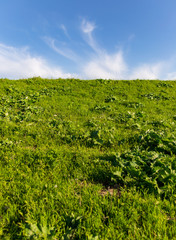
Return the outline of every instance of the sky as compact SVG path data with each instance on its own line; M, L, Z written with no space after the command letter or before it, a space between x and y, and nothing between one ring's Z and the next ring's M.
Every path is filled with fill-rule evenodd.
M0 78L18 79L23 78L38 77L55 79L58 78L101 79L152 79L171 80L176 79L176 0L170 0L76 0L3 0L0 5Z

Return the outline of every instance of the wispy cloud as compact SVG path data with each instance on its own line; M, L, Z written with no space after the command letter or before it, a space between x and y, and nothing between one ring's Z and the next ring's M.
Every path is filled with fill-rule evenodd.
M123 53L121 50L112 54L108 54L106 50L100 47L93 36L93 31L94 31L96 27L95 23L87 21L88 20L83 19L81 24L81 28L83 35L84 33L84 38L88 45L91 47L95 54L92 54L92 56L90 60L86 62L82 68L83 74L86 78L94 79L96 78L115 79L119 79L123 77L123 76L127 74L128 68L125 62L123 57Z
M4 78L15 79L32 77L36 76L40 76L44 78L68 78L76 76L76 75L68 73L64 73L60 67L50 66L48 62L43 58L38 56L32 56L29 51L29 48L25 47L26 48L17 48L3 44L0 44L0 78Z
M61 24L60 27L63 31L65 35L69 40L70 38L70 37L67 30L66 26L63 24Z
M96 27L95 23L88 21L85 19L83 19L81 24L81 28L83 35L84 33L84 38L88 45L98 54L100 54L102 51L93 37L93 31L94 31Z
M87 34L91 34L94 30L96 27L95 23L88 21L85 19L83 19L81 24L81 28L83 32Z
M79 61L79 58L75 52L68 48L63 46L58 47L57 45L56 47L56 40L50 37L45 37L43 38L44 40L50 48L51 48L57 53L72 61L77 62Z

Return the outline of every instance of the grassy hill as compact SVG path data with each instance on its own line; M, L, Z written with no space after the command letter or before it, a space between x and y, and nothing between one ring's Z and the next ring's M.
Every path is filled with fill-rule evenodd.
M96 80L86 81L71 79L50 80L38 78L24 80L12 81L5 79L0 79L0 239L86 239L90 240L107 239L176 239L176 81L149 81L145 80L127 81Z

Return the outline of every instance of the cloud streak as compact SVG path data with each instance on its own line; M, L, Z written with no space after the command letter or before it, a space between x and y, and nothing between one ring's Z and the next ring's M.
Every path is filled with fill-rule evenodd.
M92 79L100 78L109 79L119 79L126 75L128 68L124 60L122 51L119 51L113 54L108 54L105 49L101 48L93 37L93 31L94 31L96 27L95 23L87 21L88 20L83 19L81 24L81 28L83 35L84 33L84 38L87 43L92 49L95 54L92 54L92 56L90 60L86 62L82 68L83 76L85 76L85 78Z
M29 51L28 47L22 48L17 48L3 44L0 43L0 78L7 78L12 79L27 78L31 77L38 76L45 78L68 78L76 76L76 75L68 73L64 73L60 67L56 67L50 66L48 62L43 58L38 56L32 56Z
M68 59L72 61L77 62L79 61L79 58L75 52L70 49L63 46L58 47L57 45L56 47L56 40L50 37L45 37L43 38L44 40L51 49L52 49L57 53Z
M101 50L100 48L93 37L93 31L94 31L96 27L95 23L87 21L88 20L83 19L81 25L81 30L84 35L85 40L90 47L98 54L99 54L102 52L102 48Z
M60 27L63 31L65 35L69 40L70 38L70 37L67 30L66 26L63 24L61 24Z

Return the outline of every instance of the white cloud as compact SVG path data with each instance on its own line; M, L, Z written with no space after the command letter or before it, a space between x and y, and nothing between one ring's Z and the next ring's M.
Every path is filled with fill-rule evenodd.
M107 79L119 79L126 75L128 68L123 58L123 54L121 50L113 54L109 54L103 49L99 46L93 37L93 32L96 27L95 23L87 21L88 20L83 19L81 25L81 29L84 35L84 38L87 43L92 49L96 54L88 61L86 62L82 68L83 75L85 78L92 79L100 78Z
M66 36L66 37L70 39L70 37L67 30L66 26L63 24L61 24L60 27L63 31Z
M72 61L77 62L79 61L79 57L70 49L63 46L60 47L60 48L56 46L55 41L56 43L56 40L50 37L45 37L43 38L46 43L47 43L50 48L51 48L57 53Z
M111 55L106 54L108 53L103 53L99 56L94 58L87 63L83 68L83 74L85 77L86 78L94 79L98 78L109 79L122 79L127 74L128 68L123 58L123 55L121 51L118 52L118 53Z
M151 64L143 64L140 66L136 68L134 68L128 78L129 79L159 79L161 76L162 71L164 67L164 62L157 62L159 63Z
M81 29L84 35L85 40L92 49L98 54L100 54L102 51L96 42L92 35L93 32L96 27L95 23L87 21L88 20L83 19L81 25Z
M88 20L83 19L81 24L81 28L83 32L87 34L91 34L94 30L96 27L95 23L87 21Z
M48 62L43 58L42 57L34 56L31 55L28 48L17 48L5 45L6 44L0 44L0 78L7 78L12 79L27 78L31 77L38 76L45 78L67 78L74 77L72 74L63 72L60 67L57 67L49 66Z

